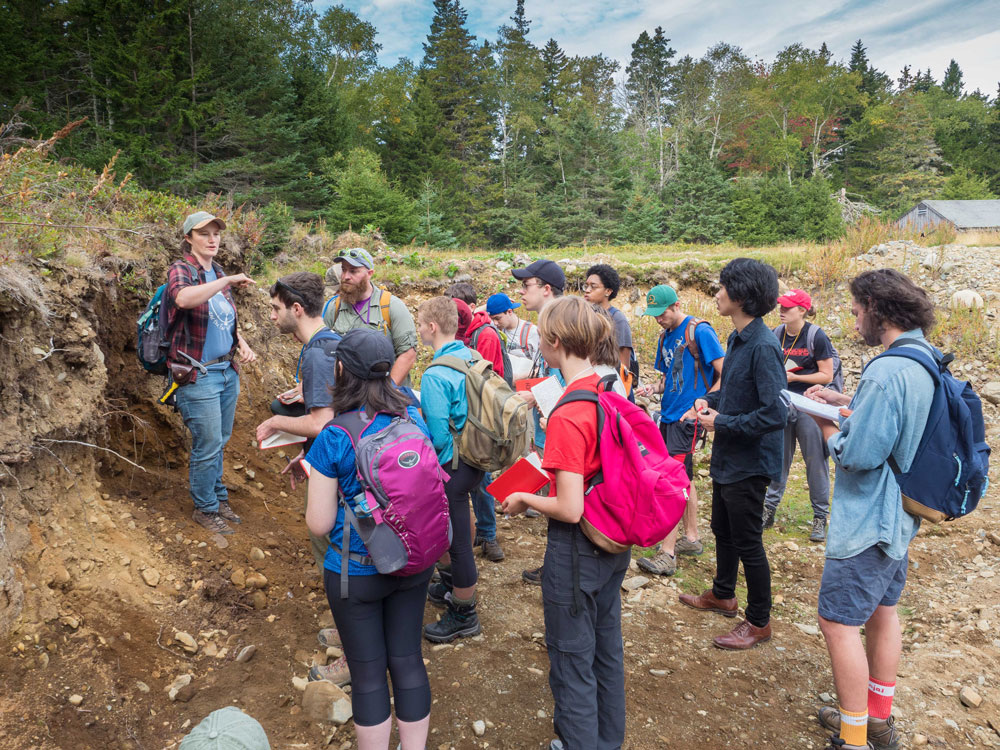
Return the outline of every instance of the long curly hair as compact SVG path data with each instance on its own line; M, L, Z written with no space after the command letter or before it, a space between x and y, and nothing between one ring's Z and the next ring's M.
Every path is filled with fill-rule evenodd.
M926 336L932 330L935 320L935 307L925 291L903 274L893 269L877 269L861 273L850 282L850 291L855 301L865 308L866 314L865 320L873 333L884 329L890 325L904 331L920 328Z

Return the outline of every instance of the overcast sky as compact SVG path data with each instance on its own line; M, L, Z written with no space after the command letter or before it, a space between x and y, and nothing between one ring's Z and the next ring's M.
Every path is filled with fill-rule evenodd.
M1000 0L827 0L823 3L792 0L635 0L619 5L612 0L526 0L526 13L532 23L530 38L538 46L553 37L568 54L587 55L601 52L624 63L628 60L631 45L642 30L662 26L678 54L698 57L719 40L740 46L750 56L771 60L780 49L796 41L816 49L824 40L837 59L848 60L851 46L860 36L874 65L896 78L904 63L923 70L929 66L939 82L950 59L955 57L963 71L966 92L978 88L995 97L1000 76ZM390 66L402 55L419 62L434 9L430 0L314 0L317 11L341 3L375 25L383 49L380 62ZM506 22L517 4L512 0L466 0L470 30L480 39L495 39L498 26Z

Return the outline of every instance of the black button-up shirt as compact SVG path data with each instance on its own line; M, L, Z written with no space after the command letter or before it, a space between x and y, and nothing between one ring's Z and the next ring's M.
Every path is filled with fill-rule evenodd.
M783 431L787 417L787 407L779 392L787 386L787 376L782 361L782 352L774 335L761 318L755 318L739 332L734 331L729 337L722 372L720 389L705 396L709 405L720 413L716 419L710 470L712 479L721 484L730 484L754 476L765 476L780 481L782 465Z

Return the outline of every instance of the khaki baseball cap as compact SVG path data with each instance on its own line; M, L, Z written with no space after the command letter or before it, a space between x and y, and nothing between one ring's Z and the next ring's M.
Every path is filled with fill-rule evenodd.
M186 236L190 234L194 229L199 229L212 222L218 223L221 230L225 230L227 225L223 220L206 211L199 211L188 216L184 221L182 233Z

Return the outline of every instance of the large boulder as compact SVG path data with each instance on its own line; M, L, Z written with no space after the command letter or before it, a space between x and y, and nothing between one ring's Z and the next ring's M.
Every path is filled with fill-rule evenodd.
M980 309L984 307L984 301L982 296L974 290L970 289L964 289L953 293L950 298L949 307L954 310L962 308L971 309Z
M353 715L351 699L341 688L326 680L309 682L303 694L302 707L306 715L315 721L331 721L339 725L346 723Z

